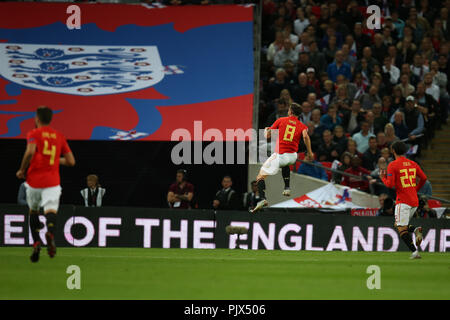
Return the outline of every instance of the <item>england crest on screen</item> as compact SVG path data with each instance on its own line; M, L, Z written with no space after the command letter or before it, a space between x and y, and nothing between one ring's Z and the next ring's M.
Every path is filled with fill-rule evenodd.
M72 45L26 44L10 43L0 43L0 73L5 79L29 88L67 94L87 96L114 94L144 89L152 86L163 80L165 73L158 50L157 46L114 46Z

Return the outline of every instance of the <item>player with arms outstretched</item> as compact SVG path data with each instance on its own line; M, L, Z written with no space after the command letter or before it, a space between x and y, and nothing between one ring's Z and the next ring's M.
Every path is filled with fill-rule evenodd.
M251 212L255 212L268 205L265 195L265 178L269 175L276 175L281 167L282 175L285 185L283 193L284 196L290 196L290 170L289 166L295 164L297 157L297 153L301 137L303 138L309 155L313 156L311 148L311 142L308 134L308 130L307 126L297 119L302 112L301 106L292 102L288 111L288 116L277 119L271 127L265 128L265 134L266 138L271 138L271 130L278 130L279 136L278 135L277 148L278 152L273 153L265 162L261 168L256 180L260 197L262 198Z
M407 150L406 146L401 140L393 143L391 149L396 159L389 164L387 170L380 170L380 176L384 184L389 188L395 188L397 194L395 210L395 225L402 239L411 251L410 259L419 259L421 258L418 252L419 247L422 240L422 227L416 227L408 223L414 214L419 204L417 193L425 183L427 178L423 171L417 163L408 159L404 156ZM411 235L414 231L416 238L416 247L414 246ZM420 182L415 181L418 176Z
M48 253L52 259L56 253L56 247L54 239L56 220L56 215L58 210L61 191L60 182L59 165L74 166L75 160L73 155L64 136L54 129L49 126L52 119L53 113L50 108L41 106L37 109L35 120L36 128L27 133L27 147L21 163L20 169L16 173L17 178L22 179L26 179L26 197L30 215L29 219L33 242L33 250L30 258L32 262L38 262L41 246L41 242L39 232L43 226L39 220L39 208L43 207L46 218L47 231L45 235Z

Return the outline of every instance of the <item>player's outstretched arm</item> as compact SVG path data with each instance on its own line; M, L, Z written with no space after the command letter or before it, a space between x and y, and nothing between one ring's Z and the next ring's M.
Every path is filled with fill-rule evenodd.
M60 159L60 165L68 166L71 167L75 166L76 161L75 160L74 156L72 152L69 152L65 154Z
M27 169L36 150L36 144L34 143L29 143L27 145L25 153L22 159L21 165L19 169L16 174L17 178L21 179L25 179L25 173Z
M306 129L302 131L303 137L303 139L307 149L308 154L314 157L314 155L311 148L311 142L310 138Z
M266 139L272 138L271 137L271 129L270 127L266 127L264 131L264 135Z

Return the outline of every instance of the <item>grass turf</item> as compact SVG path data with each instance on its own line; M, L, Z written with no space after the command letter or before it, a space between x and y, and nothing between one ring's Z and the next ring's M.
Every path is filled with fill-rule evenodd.
M213 250L183 249L78 248L59 248L57 255L53 260L48 257L44 248L41 252L41 260L34 265L28 260L32 248L2 247L0 251L0 299L281 299L448 299L450 295L450 255L443 253L422 253L422 260L408 260L409 253L361 252L258 251L217 249ZM65 271L69 265L78 265L81 270L81 290L67 290L66 282L69 275ZM378 265L381 269L381 290L369 290L365 284L370 275L365 272L369 265Z

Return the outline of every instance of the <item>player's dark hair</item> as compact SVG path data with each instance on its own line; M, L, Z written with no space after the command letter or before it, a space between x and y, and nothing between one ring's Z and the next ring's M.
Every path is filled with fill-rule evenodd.
M37 108L36 113L37 117L39 120L43 125L49 125L52 119L53 113L51 109L45 106L41 106Z
M187 171L184 169L178 169L177 171L177 175L179 173L183 174L183 181L186 181L187 179Z
M302 109L300 105L296 103L292 103L290 106L291 111L293 115L298 117L299 116L301 115L302 111Z
M399 156L400 156L404 155L407 151L407 147L405 143L401 141L397 141L392 144L392 150Z

